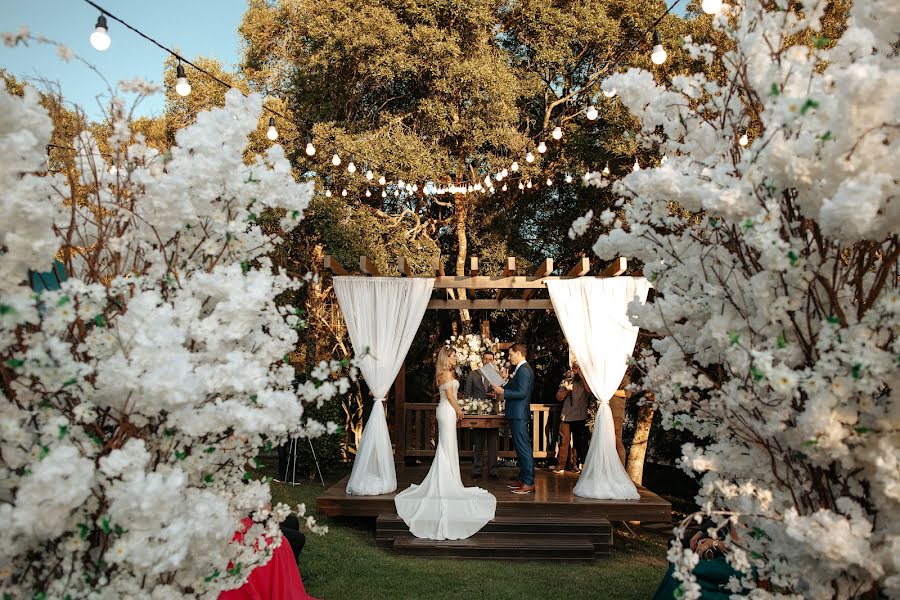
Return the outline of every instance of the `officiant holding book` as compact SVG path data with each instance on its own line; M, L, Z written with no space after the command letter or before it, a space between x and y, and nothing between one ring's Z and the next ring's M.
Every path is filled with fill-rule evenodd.
M482 474L484 445L487 438L489 462L488 469L488 476L492 479L497 479L497 431L488 429L472 429L472 433L474 445L474 454L472 474L474 479L479 479ZM482 370L473 368L467 377L464 391L465 397L476 399L490 399L489 395L491 383ZM483 365L492 365L495 359L493 352L485 352L482 356Z

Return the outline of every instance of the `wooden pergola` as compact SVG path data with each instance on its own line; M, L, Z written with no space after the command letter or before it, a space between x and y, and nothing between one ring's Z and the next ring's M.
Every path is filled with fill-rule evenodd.
M478 257L469 258L469 273L461 276L445 274L443 257L435 258L432 264L433 273L417 275L412 270L407 260L401 256L396 266L401 277L435 277L434 287L442 297L433 297L426 308L438 310L554 310L546 291L546 282L551 280L580 278L590 276L590 262L588 257L582 257L565 275L553 276L554 262L552 258L545 258L531 275L518 275L515 257L508 257L503 275L491 276L480 274ZM406 365L400 369L394 384L395 405L394 424L395 456L400 459L433 456L434 450L430 443L433 426L435 403L410 403L406 401ZM534 458L546 458L547 452L542 432L549 415L551 405L531 403ZM595 277L613 277L623 274L627 267L627 259L619 257ZM368 256L360 256L358 275L376 277L382 275ZM354 275L330 255L325 255L324 267L337 276ZM509 439L501 439L499 457L511 457L515 455ZM464 449L460 450L460 456L472 456L468 433L464 431L461 440ZM491 298L476 298L475 293L480 290L491 290ZM507 349L511 344L501 344L501 349ZM488 329L481 332L490 337Z
M428 305L428 309L443 310L494 310L498 309L553 310L550 298L536 297L538 291L546 289L546 280L571 279L589 276L590 262L588 257L582 257L565 275L553 276L554 262L553 258L546 258L530 276L517 274L516 257L508 257L506 266L502 275L490 276L480 274L478 257L469 258L470 267L467 275L446 275L442 256L433 260L433 274L421 275L435 278L434 290L443 290L447 298L433 298ZM623 274L627 267L627 259L619 257L596 277L614 277ZM369 256L360 256L359 269L364 276L382 276ZM325 255L323 265L335 275L344 276L352 274L330 255ZM398 261L397 268L402 277L416 277L406 259L402 257ZM493 298L475 298L475 290L497 290ZM464 291L472 293L459 293Z

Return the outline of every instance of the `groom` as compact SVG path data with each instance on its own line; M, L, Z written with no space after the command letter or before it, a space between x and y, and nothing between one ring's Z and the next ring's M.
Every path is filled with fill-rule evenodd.
M510 424L512 439L519 463L519 478L509 485L513 494L530 494L535 492L534 477L534 463L532 447L528 430L528 423L530 419L530 401L534 385L534 371L526 361L527 347L521 343L516 343L510 348L509 355L510 362L515 366L511 379L502 387L492 386L495 393L505 399L505 415Z

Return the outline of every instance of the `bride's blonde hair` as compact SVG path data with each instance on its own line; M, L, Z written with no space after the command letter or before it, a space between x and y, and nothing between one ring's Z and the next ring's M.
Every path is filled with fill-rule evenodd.
M441 385L439 380L441 372L449 371L451 370L450 361L451 354L456 352L448 346L444 346L439 351L437 355L435 371L435 384L439 386Z

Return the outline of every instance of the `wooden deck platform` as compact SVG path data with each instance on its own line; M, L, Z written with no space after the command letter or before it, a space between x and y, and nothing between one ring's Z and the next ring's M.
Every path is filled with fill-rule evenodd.
M603 518L613 521L671 522L671 504L644 487L638 486L641 497L637 500L599 500L576 497L572 492L578 476L571 473L559 475L540 469L536 470L536 493L528 495L517 495L510 493L506 486L507 479L517 474L517 469L499 469L500 478L496 481L485 476L477 481L473 479L463 465L463 485L483 487L497 497L497 516L550 517L584 517ZM358 516L375 518L382 514L395 512L393 499L396 493L374 496L352 496L345 493L348 476L332 486L317 498L317 511L329 516ZM402 491L413 483L420 483L427 473L428 465L409 467L397 465L398 491Z
M641 499L633 501L597 500L576 497L572 492L578 476L570 473L558 475L546 470L536 470L536 493L529 495L513 495L506 486L507 479L518 472L514 469L500 469L500 479L482 478L476 481L464 470L463 481L466 486L477 485L493 493L497 499L496 517L479 532L467 539L438 541L414 538L396 513L393 493L379 496L352 496L345 493L348 476L317 497L317 511L332 516L375 517L376 541L378 546L402 554L440 558L466 558L514 560L589 561L608 556L614 540L610 521L671 522L671 504L643 487L639 487ZM397 466L398 492L425 478L428 465L412 467Z

